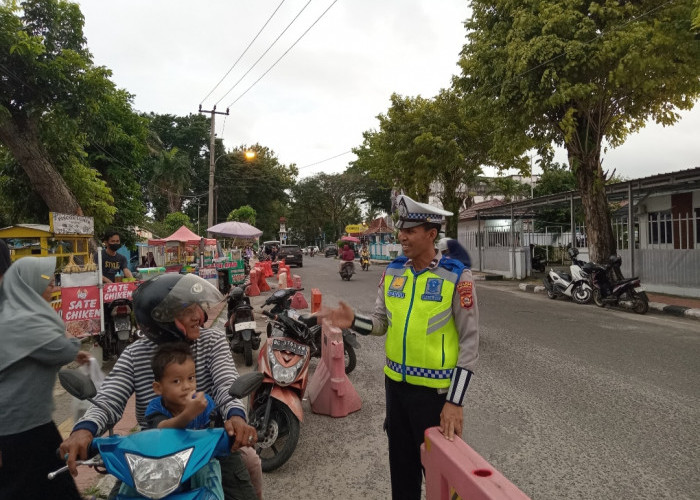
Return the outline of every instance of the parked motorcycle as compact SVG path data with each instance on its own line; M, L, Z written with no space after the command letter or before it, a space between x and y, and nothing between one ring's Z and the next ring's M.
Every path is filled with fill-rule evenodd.
M300 289L286 289L278 290L266 300L266 305L272 304L274 307L269 311L274 314L285 314L294 319L304 322L310 329L311 333L311 357L321 358L321 326L317 324L316 317L304 314L300 314L295 310L291 308L291 300L293 295L304 288ZM345 365L345 373L349 374L355 369L357 360L355 349L359 349L360 345L357 339L357 335L352 329L343 329L342 332L344 345ZM268 323L267 333L269 338L272 334L272 323Z
M552 299L563 296L568 296L575 302L579 304L585 304L591 302L593 295L593 290L589 282L588 276L582 267L585 263L577 259L578 253L578 249L570 247L568 251L573 263L570 267L570 273L558 272L551 268L547 276L543 277L543 282L546 289L548 297Z
M342 279L349 281L352 276L355 272L354 266L354 262L350 261L347 261L342 263L339 273Z
M635 313L644 314L649 310L648 299L638 277L619 280L615 280L614 276L622 276L620 269L622 259L618 256L611 256L607 264L603 266L590 263L585 263L584 270L590 274L593 288L593 301L598 307L613 306L620 306L632 308Z
M104 331L97 336L97 342L102 349L103 360L108 360L121 354L127 345L135 339L136 326L132 318L133 305L131 297L138 284L133 283L113 283L105 284L103 288L104 302Z
M253 363L253 351L258 349L260 345L260 338L261 332L256 331L256 324L254 316L253 308L242 287L237 286L232 288L228 295L227 301L228 311L228 319L225 325L225 330L232 352L237 353L243 353L246 366L251 366Z
M272 313L286 298L283 294L277 294L288 290L277 290L274 301L267 300L266 305L275 304L271 311L263 310L263 314L271 319L268 337L259 354L258 361L258 369L264 376L262 386L252 394L249 400L249 424L255 427L259 436L256 448L259 454L264 472L275 470L285 463L292 455L298 442L300 430L300 423L303 419L302 401L308 381L312 334L307 326L300 321L293 319L285 312Z
M223 427L200 430L168 429L156 429L139 432L124 436L114 435L112 425L106 437L97 437L92 440L89 460L77 461L77 465L93 466L97 471L110 473L135 490L140 496L127 498L159 498L198 499L211 498L211 490L205 485L195 489L190 488L189 479L215 456L224 456L229 453L232 443ZM96 393L95 386L86 375L76 370L63 370L58 374L61 385L74 397L96 404L92 399ZM251 373L238 377L228 391L233 398L243 398L258 388L262 382L262 376L258 373ZM48 474L49 480L68 470L66 466ZM116 499L126 499L122 494Z
M367 271L369 269L370 261L369 256L362 256L361 255L360 260L361 267L363 271Z

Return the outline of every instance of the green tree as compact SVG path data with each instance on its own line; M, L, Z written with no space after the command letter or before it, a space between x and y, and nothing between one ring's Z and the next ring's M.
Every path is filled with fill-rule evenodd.
M244 222L253 226L255 226L257 213L255 209L249 205L245 205L231 211L227 217L227 221L235 221Z
M110 191L97 171L88 165L86 148L87 138L82 124L86 117L100 107L106 97L115 92L115 86L109 81L110 71L93 65L83 37L83 18L78 5L60 0L27 0L19 6L13 1L0 4L0 122L0 139L24 173L20 182L29 185L40 197L48 210L95 216L97 225L111 222L115 211Z
M280 216L288 216L289 204L289 191L294 185L298 170L295 165L281 165L273 150L258 144L249 147L244 145L217 156L215 177L216 189L216 218L215 223L222 222L231 211L246 204L256 210L256 227L263 231L263 237L270 240L278 238ZM255 157L247 160L245 151L255 151Z
M189 217L185 213L179 212L174 212L166 215L163 221L162 226L165 232L165 236L168 236L177 230L184 225L191 230L195 229L194 228Z
M491 133L491 121L488 115L482 113L475 100L451 90L444 90L433 99L392 95L390 108L386 114L379 115L379 131L365 131L363 145L352 150L358 157L352 167L354 171L364 172L384 186L390 185L403 190L410 196L421 201L427 201L430 194L435 194L441 201L444 208L458 214L461 208L472 196L472 189L482 171L480 165L496 160ZM446 234L456 238L458 219L458 215L448 218ZM507 166L516 166L514 162Z
M592 260L600 260L616 252L604 186L607 179L601 163L603 140L614 147L623 143L628 134L642 128L649 118L664 125L672 125L678 118L678 110L691 109L700 91L700 46L691 29L692 0L680 0L660 4L656 1L617 2L541 0L514 2L507 0L472 0L473 17L465 23L468 41L462 50L460 88L484 101L499 119L503 130L526 135L540 146L553 142L566 148L570 167L576 177L584 211Z
M289 219L289 227L294 229L296 238L307 243L319 241L325 235L325 241L333 241L342 235L346 225L359 223L362 219L359 204L359 197L358 182L355 175L347 172L342 174L326 174L322 173L300 180L292 189L292 201Z

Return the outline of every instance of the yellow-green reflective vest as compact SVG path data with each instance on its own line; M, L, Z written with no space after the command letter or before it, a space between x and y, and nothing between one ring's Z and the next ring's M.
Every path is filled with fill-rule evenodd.
M454 290L463 269L463 265L441 260L437 268L414 273L412 268L403 266L407 259L403 257L394 261L387 267L384 283L384 291L388 325L385 344L386 356L385 374L393 380L435 388L446 388L450 386L450 378L457 361L459 346L458 334L452 314L452 303Z

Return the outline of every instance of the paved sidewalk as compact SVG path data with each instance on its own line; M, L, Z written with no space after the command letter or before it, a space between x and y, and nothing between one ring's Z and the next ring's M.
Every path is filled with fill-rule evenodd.
M688 297L680 297L656 293L646 292L649 299L649 313L665 314L674 316L700 320L700 299ZM523 291L534 293L546 293L545 286L536 282L529 282L525 283L518 283L518 287Z

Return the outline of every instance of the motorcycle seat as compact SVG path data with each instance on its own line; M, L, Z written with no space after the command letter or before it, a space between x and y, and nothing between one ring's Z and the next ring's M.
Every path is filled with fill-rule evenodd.
M305 313L300 315L297 319L308 327L311 327L316 325L318 321L318 317L307 313Z

